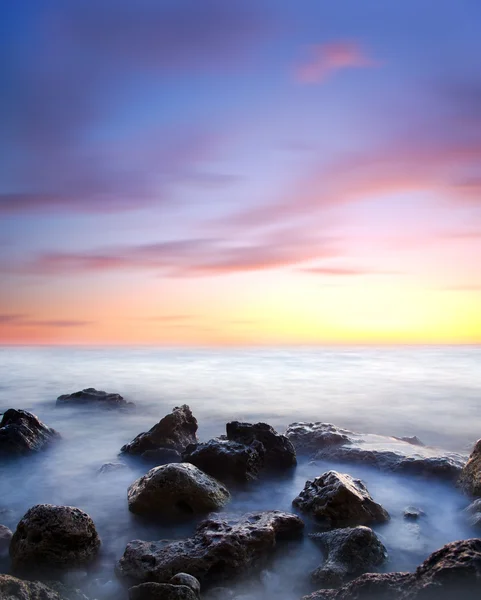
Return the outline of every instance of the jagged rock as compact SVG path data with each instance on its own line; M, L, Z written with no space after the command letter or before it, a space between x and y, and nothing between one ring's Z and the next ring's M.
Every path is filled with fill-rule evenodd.
M405 519L414 520L416 520L425 515L425 513L423 510L416 507L409 506L403 511L403 515Z
M193 537L182 540L172 541L147 542L136 540L129 543L117 567L118 574L140 582L153 581L161 583L169 581L173 575L183 571L195 577L202 583L214 583L239 574L260 563L262 559L273 553L279 540L298 536L302 531L304 525L301 519L295 515L278 511L267 511L232 517L225 515L214 515L200 523Z
M481 497L470 504L464 511L467 516L468 516L468 520L471 526L481 528Z
M8 551L13 534L11 530L7 527L3 525L0 525L0 556L8 554Z
M110 462L112 463L106 463L101 466L98 470L98 474L105 474L122 471L128 470L128 466L124 463L118 462L114 462L116 463Z
M313 581L329 588L337 587L350 577L364 573L381 564L387 557L386 549L374 532L370 528L363 526L352 528L335 529L327 532L313 534L309 536L320 544L326 556L325 562L311 574Z
M382 470L426 476L432 476L449 480L457 479L465 462L467 457L459 454L425 446L416 438L402 438L352 432L328 423L317 422L313 423L301 423L290 424L285 434L295 446L297 452L307 454L314 459L351 463L359 463L369 465Z
M249 481L257 478L259 471L264 463L264 448L261 444L257 443L250 446L232 441L221 439L212 439L205 443L189 445L182 456L183 460L193 464L203 471L223 481Z
M201 590L200 582L194 577L186 573L179 573L170 579L169 583L173 585L177 585L186 586L190 588L195 594L199 599Z
M181 463L179 464L168 464L153 468L148 473L137 480L128 488L128 504L131 511L138 514L161 516L179 516L187 514L199 514L219 509L229 501L230 495L227 489L214 479L189 463Z
M158 423L147 432L141 433L135 437L132 441L121 448L121 452L136 455L143 455L147 452L163 449L170 449L182 453L189 444L194 444L198 442L196 434L198 427L197 421L187 405L183 405L180 407L175 407L171 413L167 415Z
M460 475L458 485L469 495L477 497L481 496L481 439L476 443L472 452Z
M92 388L86 388L86 389L69 394L65 394L58 397L56 403L57 406L93 406L110 409L119 408L130 408L135 406L135 404L131 402L127 402L122 396L116 393L110 393Z
M249 445L256 441L262 443L265 449L265 463L266 467L277 469L288 468L297 465L296 453L295 449L291 441L285 436L278 433L269 425L265 423L250 424L235 421L227 423L226 427L227 439L244 444Z
M61 436L55 430L48 427L43 423L33 414L23 410L9 409L3 414L3 418L0 422L0 456L16 456L39 451L43 449L52 442Z
M0 598L3 600L64 600L59 594L48 586L38 581L25 581L9 575L4 574L0 574Z
M303 512L309 513L329 527L341 527L357 525L368 525L372 523L381 523L388 520L389 516L386 510L373 500L363 482L345 474L341 474L335 471L329 471L312 481L308 480L300 494L293 500L293 505Z
M10 554L12 561L12 565L15 570L52 568L53 569L80 566L90 562L97 554L100 544L100 540L92 520L86 513L77 508L65 506L57 506L46 504L41 504L30 508L18 524L10 545Z
M198 597L192 589L184 585L175 585L167 583L162 583L148 582L129 588L129 600L198 600Z
M432 554L418 567L414 573L406 573L366 574L361 576L338 590L320 590L303 598L303 600L453 600L458 598L464 600L479 600L481 585L481 538L451 542Z

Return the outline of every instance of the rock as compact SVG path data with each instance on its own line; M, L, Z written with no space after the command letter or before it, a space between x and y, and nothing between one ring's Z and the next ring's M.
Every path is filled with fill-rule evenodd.
M227 515L214 515L199 524L193 537L181 540L171 541L147 542L136 540L129 543L117 567L118 574L140 582L153 581L161 583L169 581L173 575L183 571L195 577L202 583L213 583L241 574L273 553L279 540L298 536L302 532L304 525L301 519L295 515L278 511L266 511L231 517Z
M193 591L198 598L200 598L200 594L201 590L200 582L194 577L186 573L179 573L172 577L169 581L170 584L175 585L187 586Z
M462 455L422 445L418 438L402 438L352 432L328 423L300 423L290 424L285 434L295 446L297 452L306 454L315 459L369 465L383 470L425 476L430 476L450 480L457 480L467 457Z
M220 439L213 439L205 443L189 445L182 456L183 460L193 464L203 471L223 481L238 481L242 482L256 479L261 468L264 463L264 447L260 444L250 446L232 441Z
M3 525L0 525L0 557L8 554L9 547L10 545L11 539L13 535L12 531L7 527Z
M12 576L4 574L0 574L0 598L3 600L64 600L58 593L43 583L36 581L24 581Z
M464 511L467 516L468 516L468 520L471 526L481 528L481 498L471 503Z
M219 509L229 501L230 495L227 489L214 479L189 463L181 463L179 464L168 464L153 468L148 473L137 480L128 488L128 499L129 509L136 514L164 516L180 516L188 514L199 514Z
M10 545L10 553L13 569L18 570L29 569L68 568L85 565L96 556L100 545L100 541L92 519L84 512L77 508L65 506L57 506L46 504L41 504L30 508L18 524Z
M345 474L341 474L335 471L329 471L311 481L307 481L303 490L293 501L293 505L303 512L309 513L329 527L342 527L386 522L389 518L387 511L380 505L373 500L363 482Z
M364 573L381 564L387 557L386 549L374 532L370 528L363 526L353 528L335 529L327 532L312 534L308 536L320 543L326 556L325 563L311 574L312 580L326 587L337 587L350 577Z
M62 600L90 600L80 590L69 586L62 583L58 581L48 581L45 582L47 586L57 593Z
M145 451L142 455L143 459L148 462L156 465L157 466L165 464L173 463L177 463L182 461L182 456L180 452L176 450L169 448L160 448L158 449Z
M198 597L191 588L183 585L176 585L165 583L160 583L148 582L129 588L129 600L198 600Z
M69 394L65 394L58 397L56 403L57 406L94 406L107 409L124 408L130 408L135 406L135 404L131 402L127 402L122 396L116 393L110 393L92 388L86 388L86 389Z
M403 441L405 442L414 445L423 447L426 445L416 436L412 436L410 437L406 436L402 437L392 436L397 440Z
M43 423L33 414L23 410L9 409L3 414L3 418L0 422L0 456L16 456L39 451L43 449L52 442L60 437L55 430L48 427Z
M265 449L265 465L270 468L277 469L288 468L297 465L296 453L295 449L291 441L285 436L278 433L269 425L265 423L250 424L235 421L227 423L226 427L227 439L244 444L249 445L256 441L261 442Z
M472 496L479 497L481 496L481 439L476 443L472 452L467 462L463 468L458 481L458 485L462 488L464 492Z
M158 423L147 432L142 433L136 436L130 443L125 445L121 448L121 452L136 455L143 455L147 452L162 449L171 449L181 453L185 450L188 445L197 443L197 438L196 434L198 427L197 422L190 409L187 405L175 408Z
M101 466L98 470L97 474L105 474L122 471L128 470L129 466L124 463L118 462L114 462L116 463L110 462L112 463L106 463Z
M458 598L464 600L479 600L481 585L481 538L451 542L432 554L412 573L365 574L349 583L338 590L321 590L305 597L303 600L450 600Z
M425 512L419 508L410 506L404 510L403 515L405 519L414 520L416 520L422 516L425 516Z

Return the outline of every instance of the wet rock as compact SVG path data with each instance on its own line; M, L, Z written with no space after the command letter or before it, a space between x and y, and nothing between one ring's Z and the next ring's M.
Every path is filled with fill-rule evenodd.
M112 462L110 463L106 463L101 466L98 471L98 474L107 474L122 471L128 470L129 466L124 463L120 462Z
M152 469L145 475L134 482L128 489L128 499L129 509L136 514L159 516L184 516L188 514L199 514L219 509L229 501L230 495L227 489L214 479L189 463L163 465Z
M171 413L167 415L158 423L147 432L141 433L135 437L132 441L121 448L121 452L130 454L143 456L147 452L163 449L170 449L182 453L189 444L196 444L198 440L196 434L198 427L197 421L187 405L179 407L175 407Z
M89 600L89 598L83 594L80 590L70 586L62 583L58 581L46 581L46 585L57 593L62 600Z
M231 517L227 515L215 515L199 524L193 537L182 540L172 541L147 542L136 540L129 543L117 567L118 574L140 582L148 581L167 582L177 573L184 572L196 577L202 583L215 583L240 574L259 563L274 552L279 540L300 536L303 529L303 521L295 515L278 511L266 511Z
M358 433L345 429L340 428L328 423L318 422L314 423L294 423L289 426L285 435L292 441L298 453L307 454L315 459L351 463L359 463L375 467L383 470L425 476L430 476L450 480L457 480L467 457L456 453L448 452L422 445L418 438L404 438Z
M145 461L156 465L157 466L165 464L173 463L177 463L182 461L182 456L180 452L171 448L160 448L158 449L145 451L142 455L142 457Z
M260 470L264 463L264 448L260 443L250 446L232 441L221 439L213 439L207 442L188 446L182 456L183 460L193 464L203 471L223 481L238 481L243 482L256 479Z
M476 443L472 452L467 462L463 468L459 478L458 485L462 488L464 492L472 496L478 497L481 496L481 439Z
M372 523L381 523L390 519L387 511L380 505L373 500L363 482L346 474L341 474L335 471L329 471L312 481L308 480L300 494L293 500L293 505L303 512L309 513L328 527L343 527L357 525L368 525Z
M8 554L8 551L13 534L11 530L7 527L3 525L0 525L0 556L4 556L4 555Z
M350 577L367 572L380 565L387 557L386 549L374 532L370 528L363 526L352 528L335 529L327 532L313 534L309 536L321 545L326 557L325 562L311 574L312 580L328 588L338 587Z
M175 585L180 585L189 587L196 595L199 599L201 590L200 582L194 577L186 573L179 573L172 577L169 581L170 584Z
M55 430L48 427L43 423L33 414L23 410L9 409L3 414L3 418L0 422L0 456L17 456L39 451L43 449L61 436Z
M464 511L468 518L470 525L474 527L481 528L481 498L471 503Z
M412 520L416 520L425 515L425 513L422 509L415 507L409 506L403 511L403 515L405 519Z
M48 568L57 569L81 566L91 561L97 553L100 545L100 541L92 519L84 512L77 508L65 506L57 506L46 504L41 504L30 508L18 524L10 545L10 553L13 569L18 570L30 569L32 570Z
M3 600L65 600L58 593L43 583L36 581L25 581L9 575L4 574L0 574L0 598Z
M304 600L451 600L459 598L463 600L476 600L480 599L481 579L481 539L469 539L450 543L432 554L417 569L414 573L365 574L336 591L332 590L321 590L303 598Z
M175 585L167 583L158 583L150 582L135 586L129 589L129 600L198 600L198 597L191 588L183 585Z
M127 402L122 396L116 393L110 393L92 388L86 388L86 389L69 394L65 394L58 397L56 403L57 406L93 406L107 409L126 408L131 408L135 406L135 404L131 402Z
M227 439L244 444L249 445L256 441L261 443L265 449L265 466L274 469L281 469L291 467L297 465L296 453L295 449L291 441L285 436L278 433L269 425L265 423L250 424L235 421L227 423L226 427Z

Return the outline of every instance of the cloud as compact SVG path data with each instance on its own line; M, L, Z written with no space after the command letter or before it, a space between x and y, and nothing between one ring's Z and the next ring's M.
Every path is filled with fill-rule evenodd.
M15 324L22 321L25 317L25 315L19 314L0 314L0 324Z
M41 320L32 319L25 315L17 314L2 314L0 317L0 324L3 324L24 327L37 327L60 328L82 327L94 324L94 322L90 321L74 319L63 319Z
M351 41L339 41L328 43L311 45L307 49L306 56L303 61L298 64L295 70L295 75L298 82L305 84L312 84L324 82L328 77L341 70L356 68L364 68L376 66L378 63L368 56L358 43Z
M349 276L380 275L400 275L400 271L383 271L359 267L348 267L326 266L317 266L315 267L299 267L298 271L309 274L327 276Z
M165 323L182 323L188 321L194 320L196 317L192 315L163 315L159 316L146 317L144 320L153 321Z

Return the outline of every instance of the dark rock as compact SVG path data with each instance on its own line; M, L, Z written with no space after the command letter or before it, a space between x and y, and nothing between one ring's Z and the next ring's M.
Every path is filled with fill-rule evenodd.
M363 526L352 528L335 529L327 532L313 534L309 536L320 544L326 556L325 562L311 574L312 580L328 588L338 587L350 577L364 573L381 564L387 557L386 549L374 532L370 528Z
M43 423L33 414L23 410L9 409L3 414L3 418L0 422L0 456L16 456L39 451L43 449L52 442L61 436L55 430L48 427Z
M17 570L30 569L35 570L66 568L84 565L92 560L96 555L101 544L93 522L89 515L77 508L65 506L57 506L42 504L30 508L18 524L10 545L10 553L13 568Z
M92 388L86 388L86 389L70 394L65 394L58 397L56 403L57 406L94 406L109 409L135 407L134 403L128 402L120 395L116 393L110 393Z
M3 600L65 600L58 593L43 583L36 581L24 581L12 576L4 574L0 574L0 598Z
M158 423L147 432L142 433L136 436L130 443L125 445L121 448L121 452L136 455L143 455L147 452L162 449L171 449L181 453L185 450L188 445L197 443L197 438L196 434L198 427L197 421L187 405L179 407L175 407L171 413L167 415Z
M383 470L425 476L430 476L450 480L457 479L466 460L466 456L425 446L416 438L402 438L358 433L339 428L329 423L315 422L317 423L296 423L289 425L285 435L292 441L298 453L305 453L315 459L351 463L359 463L375 467Z
M249 481L257 478L259 471L264 463L264 449L262 445L250 446L232 441L220 439L213 439L205 443L189 445L182 456L183 460L193 464L203 471L223 481Z
M424 511L416 507L409 506L404 510L403 514L404 518L411 520L416 520L425 515Z
M278 541L285 538L297 537L302 531L304 526L302 520L295 515L278 511L267 511L232 517L228 515L214 515L200 523L193 537L182 540L172 541L147 542L136 540L129 543L117 567L119 575L141 582L148 581L167 582L177 573L184 572L196 577L202 583L214 583L241 574L274 552Z
M464 492L472 496L478 497L481 496L481 439L476 443L472 452L467 462L463 468L459 478L458 485L462 488Z
M481 539L469 539L450 543L432 554L417 569L414 573L365 574L337 590L321 590L303 598L303 600L454 600L458 599L467 600L479 600L481 585Z
M424 447L425 445L417 436L407 437L409 436L399 437L393 436L395 440L396 439L414 445Z
M169 581L170 584L175 585L180 585L189 587L195 594L199 599L201 590L200 582L194 577L186 573L179 573L172 577Z
M46 585L53 590L59 595L62 600L90 600L80 590L69 586L62 583L58 581L46 581Z
M199 514L219 509L229 501L230 495L227 489L214 479L189 463L163 465L152 469L145 475L134 482L128 489L128 504L131 511L138 514L160 516L184 516L188 514Z
M389 518L387 511L373 500L363 482L345 474L341 474L335 471L329 471L311 481L307 481L303 490L293 501L293 505L303 512L309 513L329 527L342 527L386 522Z
M226 427L227 439L244 444L249 445L256 441L262 443L265 449L265 465L270 468L277 469L289 468L297 464L295 448L290 440L285 436L278 433L269 425L265 423L250 424L235 421L227 423Z
M173 463L177 463L182 461L182 456L180 452L176 450L169 448L158 448L160 449L148 450L142 454L142 458L146 461L153 464L157 466L165 464Z
M8 554L8 551L13 534L11 530L7 527L3 525L0 525L0 556Z
M118 462L114 463L106 463L101 466L98 471L98 474L105 474L122 471L128 470L129 466L124 463Z
M470 525L474 527L481 528L481 497L470 504L464 511L468 518Z
M198 597L191 588L183 585L174 585L166 583L160 583L148 582L129 588L129 600L198 600Z

